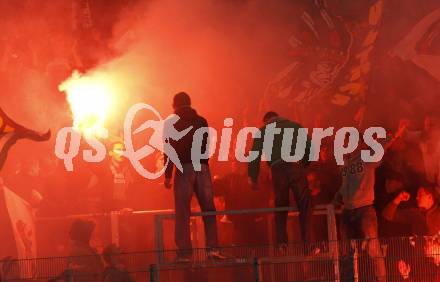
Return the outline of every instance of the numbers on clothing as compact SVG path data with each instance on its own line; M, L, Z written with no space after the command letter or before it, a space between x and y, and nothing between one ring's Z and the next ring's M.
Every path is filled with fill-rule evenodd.
M364 163L361 161L359 161L357 162L347 166L344 166L342 170L342 176L346 176L349 174L359 174L363 173L364 169Z

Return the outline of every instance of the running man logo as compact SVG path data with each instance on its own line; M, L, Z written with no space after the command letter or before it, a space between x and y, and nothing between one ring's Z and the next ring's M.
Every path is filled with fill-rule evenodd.
M179 120L179 116L175 115L171 115L164 120L156 109L147 104L138 103L131 108L130 109L127 114L124 125L124 134L126 150L123 155L128 158L137 172L144 177L148 179L155 179L159 177L164 173L167 166L170 160L181 172L183 172L183 168L176 151L170 144L170 140L178 141L190 132L193 127L191 126L180 132L175 129L174 125ZM141 110L147 110L153 112L158 119L159 120L149 120L145 122L132 133L135 134L139 133L149 128L153 129L154 131L147 144L135 152L133 146L131 129L133 121L137 112ZM157 150L159 151L167 156L167 161L164 167L158 172L152 173L145 169L139 161L155 152Z
M40 133L33 130L28 129L18 124L8 117L4 111L0 107L0 170L1 170L6 160L9 149L20 139L28 139L39 142L50 140L51 132L49 129L46 133Z

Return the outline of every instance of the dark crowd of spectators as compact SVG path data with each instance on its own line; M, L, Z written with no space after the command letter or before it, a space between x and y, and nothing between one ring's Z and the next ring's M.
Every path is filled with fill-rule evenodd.
M6 18L0 23L4 31L0 36L0 81L4 92L17 91L16 87L27 73L45 74L48 83L56 85L71 74L74 69L84 70L113 55L108 41L112 31L102 27L110 26L106 13L102 13L101 22L81 19L81 12L85 8L75 7L69 4L84 5L79 1L65 1L53 5L45 4L32 1L4 4L1 8L9 14L13 21ZM84 213L108 211L121 208L152 209L158 206L144 205L140 199L143 192L142 187L146 183L139 180L128 164L116 156L121 142L114 142L108 145L113 155L108 156L107 161L99 166L77 162L78 172L73 175L66 173L54 158L47 157L24 158L14 163L4 175L6 185L28 201L38 206L42 215L50 215L55 211L60 214ZM386 153L381 165L377 169L375 204L379 214L386 205L404 190L410 195L409 200L401 204L402 207L416 204L417 192L421 186L438 187L440 179L440 154L438 117L434 114L426 117L422 126L415 126ZM270 205L270 188L257 193L247 190L244 169L240 164L232 163L230 170L215 178L216 186L217 202L229 209L264 207ZM332 153L332 142L327 142L322 148L319 161L312 164L308 169L307 180L315 204L329 204L341 183L340 175ZM404 235L410 233L408 225L391 222L380 216L380 236ZM102 10L106 5L98 1L88 8L93 14ZM128 4L121 0L112 9ZM10 24L17 21L17 17L23 19L23 24ZM60 7L72 7L64 13ZM148 185L160 186L159 182ZM162 195L155 190L154 194ZM231 216L230 221L236 220Z

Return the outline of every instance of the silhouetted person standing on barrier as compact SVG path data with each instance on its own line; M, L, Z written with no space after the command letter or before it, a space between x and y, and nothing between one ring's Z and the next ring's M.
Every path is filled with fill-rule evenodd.
M192 249L190 233L191 199L194 192L203 212L216 212L213 197L211 174L208 162L208 158L200 160L200 172L194 168L192 160L192 153L193 137L196 130L203 127L209 127L206 119L200 116L191 106L191 99L187 93L181 92L174 96L173 105L175 112L179 119L174 125L175 129L180 132L192 126L192 129L184 136L178 140L169 140L169 143L176 152L183 169L183 172L175 168L174 177L174 188L175 210L176 215L175 224L175 241L178 248L178 255L177 260L181 262L185 262L189 261L192 255ZM222 259L225 257L216 249L218 242L216 216L203 216L205 230L206 242L208 249L208 257L216 259ZM171 188L171 180L174 167L171 161L167 163L168 158L165 154L165 164L167 165L165 173L165 187ZM205 134L202 141L201 152L205 152L208 148L208 136Z
M260 167L260 163L264 148L264 143L269 138L273 138L271 154L271 158L268 162L272 172L272 178L275 195L275 207L289 207L289 191L292 190L300 213L299 217L301 230L301 237L303 241L308 242L312 241L312 203L310 191L307 186L306 171L311 143L310 139L307 137L305 144L298 144L304 147L305 151L303 159L297 162L286 162L281 156L284 132L288 128L294 130L292 135L286 134L292 139L291 148L289 155L294 154L297 146L298 130L301 126L297 123L283 118L274 112L269 112L264 115L263 121L265 125L260 130L261 134L261 138L254 138L252 152L258 152L258 157L249 163L248 170L249 180L254 187L256 187ZM275 213L276 235L276 240L280 247L284 247L288 242L288 236L286 228L288 211L284 211ZM281 131L276 134L271 133L267 130L269 125L273 125Z

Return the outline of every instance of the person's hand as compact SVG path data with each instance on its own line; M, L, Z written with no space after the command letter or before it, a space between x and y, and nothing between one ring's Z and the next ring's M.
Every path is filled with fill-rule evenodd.
M257 182L255 182L252 178L248 177L248 183L251 187L252 190L258 190L258 186Z
M171 182L171 178L165 178L164 184L165 188L170 189L171 189L172 185Z
M334 195L332 202L331 203L335 209L338 209L342 207L343 205L343 201L341 193L339 192L341 189Z
M410 194L408 192L404 191L402 191L402 193L401 191L395 199L394 198L394 202L397 206L398 205L402 202L405 202L409 200L410 198Z

